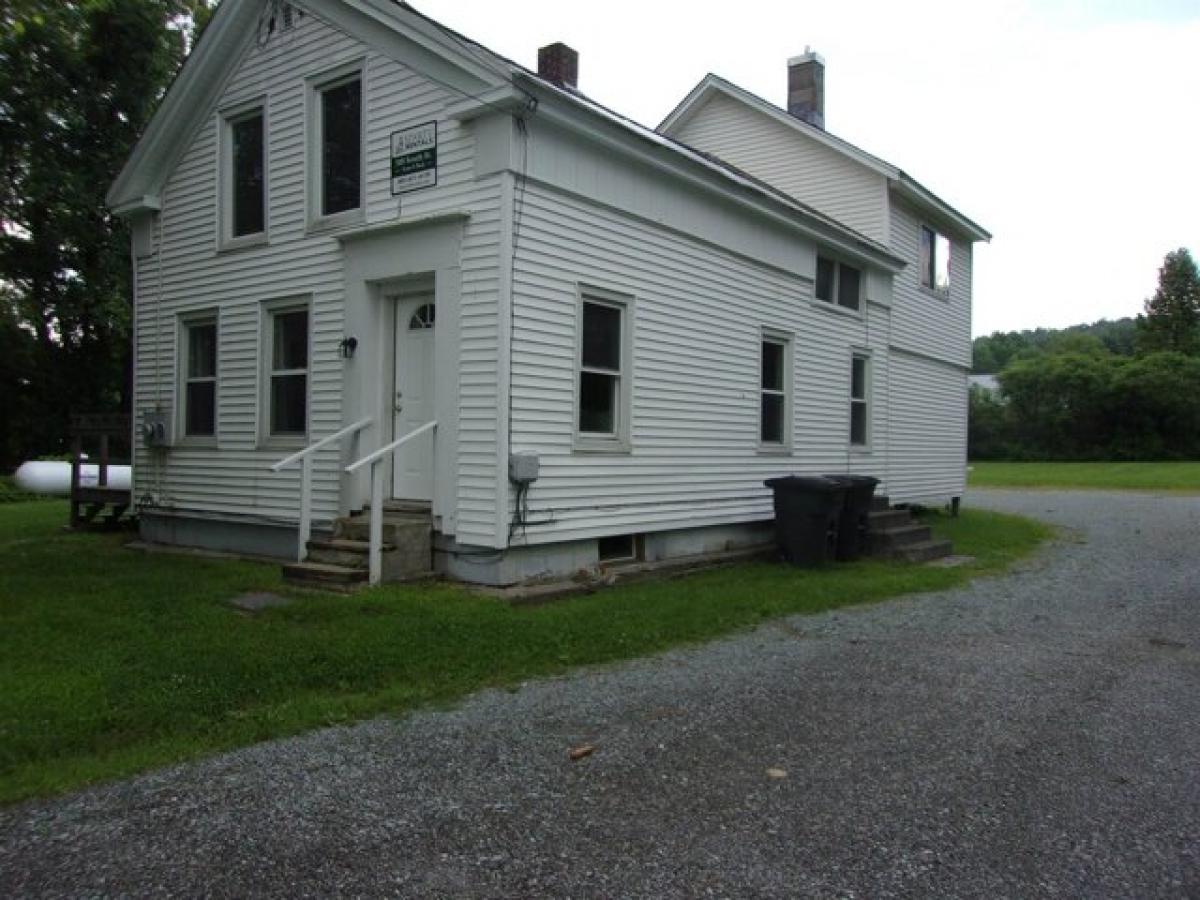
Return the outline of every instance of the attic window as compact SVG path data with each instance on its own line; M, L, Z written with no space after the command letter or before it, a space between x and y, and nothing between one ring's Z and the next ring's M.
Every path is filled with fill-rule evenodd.
M859 269L828 258L819 256L817 260L815 295L818 300L836 304L848 309L859 310L861 302L861 273Z
M949 295L951 279L951 244L948 238L929 226L921 226L920 260L921 286L940 294Z

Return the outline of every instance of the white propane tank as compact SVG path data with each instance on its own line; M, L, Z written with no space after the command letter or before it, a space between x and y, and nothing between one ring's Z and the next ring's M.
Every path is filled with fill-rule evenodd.
M18 487L31 493L69 495L71 486L71 463L59 461L29 461L22 464L14 473L14 481ZM127 465L108 465L108 488L123 490L129 490L131 486L131 467ZM80 466L80 485L86 487L97 487L99 483L99 465L85 463Z

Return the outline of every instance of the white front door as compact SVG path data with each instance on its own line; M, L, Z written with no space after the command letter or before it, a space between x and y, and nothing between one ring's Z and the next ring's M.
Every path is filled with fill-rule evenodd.
M436 311L433 293L401 296L396 301L394 394L394 439L401 437L434 418L434 334ZM397 448L393 463L393 497L397 499L429 501L432 497L433 479L433 451L434 435L426 433Z

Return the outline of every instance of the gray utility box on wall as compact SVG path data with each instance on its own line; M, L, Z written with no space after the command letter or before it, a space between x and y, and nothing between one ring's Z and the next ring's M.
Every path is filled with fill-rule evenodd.
M163 410L148 410L143 413L142 422L140 430L144 445L151 448L163 448L171 446L172 442L171 425L171 415Z
M523 452L512 454L509 459L509 477L511 482L518 484L527 484L536 481L539 475L539 458L536 453Z

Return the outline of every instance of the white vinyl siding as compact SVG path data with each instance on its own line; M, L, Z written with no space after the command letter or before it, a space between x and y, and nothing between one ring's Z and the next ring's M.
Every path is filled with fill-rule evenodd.
M296 522L299 470L267 471L284 453L260 447L261 319L264 303L291 296L311 296L308 432L313 440L345 426L342 398L343 250L333 237L307 234L305 115L310 77L362 59L366 120L365 218L370 225L394 220L401 211L389 188L390 132L434 119L439 119L438 186L404 196L403 216L417 217L445 210L471 210L461 249L462 308L459 443L441 449L460 456L457 498L467 530L485 541L493 534L496 481L496 395L498 180L475 181L472 133L444 117L444 106L459 96L306 15L285 36L248 51L218 105L222 110L264 98L267 109L270 244L222 254L216 251L219 114L214 110L201 126L162 192L162 222L154 222L152 252L138 258L136 417L157 406L173 409L176 379L174 323L179 312L198 309L221 310L221 362L218 406L220 450L181 445L162 455L135 447L135 495L151 494L163 508L201 514ZM332 446L315 455L313 520L330 522L339 511L339 448ZM164 242L161 284L156 254L160 233Z
M925 355L962 367L971 366L971 244L964 240L953 240L951 246L953 255L949 265L953 273L949 290L944 296L921 286L921 235L922 219L901 202L892 200L892 250L908 262L908 266L895 276L893 290L893 324L892 343L902 350Z
M539 184L530 184L525 195L516 265L512 391L512 448L540 454L541 471L528 496L533 517L552 513L554 524L529 527L529 543L768 519L773 507L763 479L791 472L862 471L847 447L848 413L845 372L850 347L863 346L878 354L885 351L886 308L869 307L864 319L832 315L812 302L812 279L755 263L685 236ZM638 297L635 311L631 451L628 455L580 455L573 449L576 283L600 283ZM788 437L793 456L760 453L760 346L765 332L760 322L793 336Z
M938 506L963 493L966 485L967 390L967 369L896 351L891 354L889 429L889 456L887 460L887 493L893 502L920 502Z
M709 99L674 135L685 144L715 155L854 229L881 242L887 242L886 180L879 174L737 100L719 93Z

